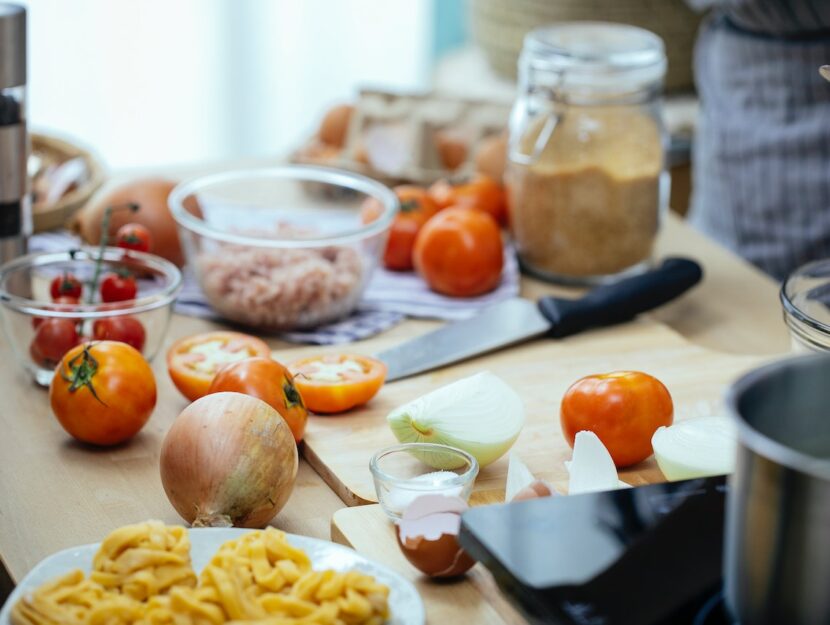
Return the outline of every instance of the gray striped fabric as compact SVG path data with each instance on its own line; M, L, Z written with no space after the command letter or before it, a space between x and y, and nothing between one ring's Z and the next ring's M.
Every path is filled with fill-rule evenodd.
M690 219L695 226L733 249L778 279L807 260L830 256L830 85L818 73L819 66L830 62L830 0L688 0L696 8L718 5L701 29L695 55L695 71L702 112L696 139L694 162L695 182Z

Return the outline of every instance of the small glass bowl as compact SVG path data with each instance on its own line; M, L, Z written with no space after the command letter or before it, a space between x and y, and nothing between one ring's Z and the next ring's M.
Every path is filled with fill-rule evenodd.
M348 316L357 306L384 249L388 234L399 205L396 195L384 185L363 176L336 169L310 166L288 166L225 172L181 183L170 194L169 203L189 265L210 305L226 319L265 332L310 328Z
M116 248L104 248L101 273L127 271L135 276L138 289L136 300L107 303L56 304L51 301L50 284L54 278L68 272L76 276L85 285L81 302L85 302L99 253L97 247L64 252L43 252L20 257L0 267L0 311L5 335L21 365L32 374L38 385L49 386L56 366L74 339L75 345L85 339L102 339L123 340L138 347L147 360L151 360L161 345L167 330L176 296L181 287L182 277L177 267L168 261L155 255Z
M780 293L780 299L783 309L784 319L790 331L793 349L799 352L819 352L830 351L830 258L809 263L798 268L789 275L783 284Z
M370 467L378 500L386 514L393 519L400 519L407 506L420 495L437 494L459 497L468 502L479 467L477 460L467 452L450 446L430 443L405 443L380 450L371 458ZM417 455L440 454L441 464L456 467L449 470L438 470L420 460ZM433 474L435 479L427 478Z

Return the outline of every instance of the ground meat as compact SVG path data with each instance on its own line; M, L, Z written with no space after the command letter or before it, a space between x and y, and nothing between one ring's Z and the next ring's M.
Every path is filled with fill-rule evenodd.
M367 271L357 250L347 247L333 247L283 250L226 245L221 250L202 254L197 263L197 271L203 291L214 309L229 320L267 330L281 330L310 327L335 320L348 314L356 305L363 291Z

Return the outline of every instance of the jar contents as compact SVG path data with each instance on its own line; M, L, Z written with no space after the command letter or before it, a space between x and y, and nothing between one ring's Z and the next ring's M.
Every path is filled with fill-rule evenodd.
M649 259L658 230L661 206L661 174L663 170L663 149L661 129L651 116L631 106L572 106L566 108L550 131L547 116L534 120L518 141L518 155L510 155L508 181L512 233L522 262L531 271L554 277L586 277L616 274Z

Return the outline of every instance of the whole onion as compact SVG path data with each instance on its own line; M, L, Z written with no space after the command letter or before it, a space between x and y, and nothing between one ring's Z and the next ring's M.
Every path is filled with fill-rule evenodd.
M260 528L266 525L284 505L291 493L298 469L297 449L291 430L278 412L262 400L238 393L223 392L205 396L192 403L180 413L165 437L161 448L160 467L162 483L169 500L180 515L195 527L241 527Z

